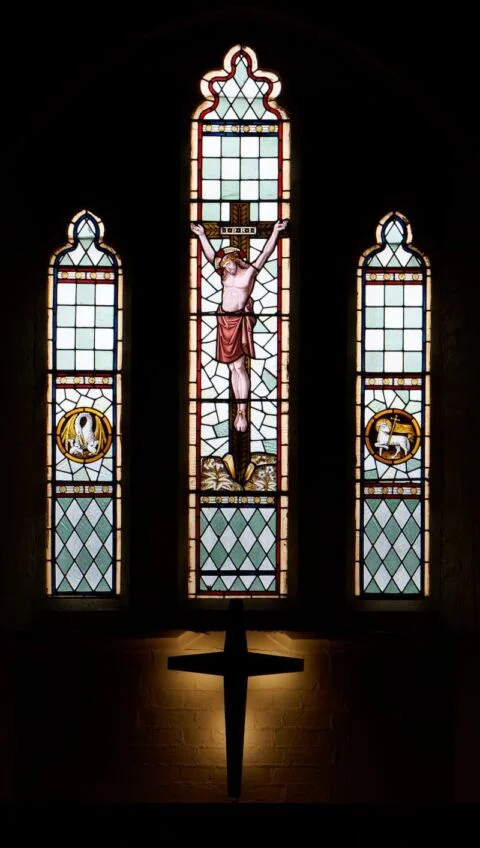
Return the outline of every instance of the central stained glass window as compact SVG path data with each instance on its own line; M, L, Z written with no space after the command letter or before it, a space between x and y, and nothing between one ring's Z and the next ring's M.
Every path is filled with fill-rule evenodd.
M276 101L282 87L277 74L260 70L253 49L237 45L226 54L222 69L208 72L200 82L204 100L193 113L191 137L191 220L189 376L189 596L285 596L287 592L288 544L288 447L289 392L288 375L290 291L290 125L286 114Z

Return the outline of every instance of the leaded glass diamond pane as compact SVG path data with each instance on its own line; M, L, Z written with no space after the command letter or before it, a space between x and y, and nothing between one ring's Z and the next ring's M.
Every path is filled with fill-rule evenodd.
M231 559L236 568L241 567L246 561L247 557L246 552L242 545L238 541L230 553ZM249 560L254 563L254 555L252 555L252 551L251 550Z
M86 546L90 554L95 558L102 546L101 540L99 538L96 533L92 532L88 539L86 541Z
M400 565L395 574L393 579L400 591L404 590L406 585L409 581L409 577L408 573L404 567Z
M102 577L103 576L94 562L91 567L87 571L85 576L89 586L92 589L96 589L97 586Z
M77 588L81 580L83 575L81 571L76 564L73 564L66 574L67 580L73 591Z
M232 548L235 544L237 540L236 535L231 527L227 526L221 536L221 541L226 551L230 552Z
M412 578L418 572L419 565L419 558L411 548L403 558L402 562L404 567Z
M397 539L401 531L400 527L393 517L392 517L385 526L384 530L385 534L391 543L394 543Z
M394 548L397 554L402 561L410 549L410 546L408 540L404 535L400 535L394 542Z
M239 538L242 545L246 552L250 551L250 550L255 542L255 536L252 531L252 529L248 526L246 526L244 531L240 534Z

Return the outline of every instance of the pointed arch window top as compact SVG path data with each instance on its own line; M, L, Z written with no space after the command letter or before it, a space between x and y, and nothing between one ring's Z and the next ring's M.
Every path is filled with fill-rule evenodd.
M104 228L102 220L87 210L82 210L74 216L69 226L68 233L68 240L71 246L63 249L56 254L58 265L81 266L106 266L111 267L116 265L116 260L112 251L103 244Z
M201 90L206 100L195 111L193 119L204 119L208 116L213 120L238 121L266 121L286 117L286 113L277 105L276 100L281 90L281 82L276 73L259 69L255 52L247 46L235 45L225 55L223 68L206 73L201 81Z
M376 234L377 244L365 252L366 259L365 264L371 267L397 267L402 268L415 266L420 267L424 264L425 258L420 251L412 246L412 232L410 223L406 217L398 212L391 212L382 218L377 227Z

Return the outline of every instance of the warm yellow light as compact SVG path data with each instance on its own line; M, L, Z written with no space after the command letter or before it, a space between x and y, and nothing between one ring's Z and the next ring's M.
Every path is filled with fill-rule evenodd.
M117 553L116 562L116 575L115 590L117 597L121 592L121 563L122 541L121 526L118 526L116 533ZM121 516L120 499L118 499L118 512Z
M360 484L356 484L355 517L355 524L356 528L355 535L355 550L354 555L355 561L354 590L356 596L360 595L360 586L361 582L360 577L360 529L359 531L360 523L360 504L361 488Z
M195 513L194 509L189 509L188 524L188 530L189 538L193 539L195 536Z
M189 445L189 472L191 483L191 488L195 488L196 470L196 456L195 445ZM193 486L192 484L193 480Z
M289 396L289 376L288 372L289 358L289 353L286 351L282 352L281 359L281 377L282 397L287 400Z
M198 125L196 122L192 122L191 127L191 156L192 162L194 162L196 166L198 158ZM195 167L192 167L192 171L197 171L196 167Z

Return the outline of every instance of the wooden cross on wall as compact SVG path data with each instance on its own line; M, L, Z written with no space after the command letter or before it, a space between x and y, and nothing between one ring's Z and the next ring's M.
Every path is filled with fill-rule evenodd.
M236 599L230 601L228 621L223 652L219 651L188 656L168 657L168 669L208 674L224 677L224 702L227 772L227 786L229 798L239 799L241 792L246 706L248 682L248 677L303 671L304 665L303 659L284 657L248 651L246 635L243 619L243 600Z
M216 239L229 236L231 245L244 251L247 261L249 261L249 242L251 238L269 238L273 228L273 222L259 222L251 223L250 218L250 202L230 202L230 220L229 224L213 222L202 222L208 239ZM236 400L230 383L229 412L229 453L233 457L235 476L238 482L243 483L246 470L250 460L250 411L249 402L247 406L247 419L248 425L245 432L239 432L233 426L235 415ZM245 363L246 369L250 374L250 360L245 356Z

